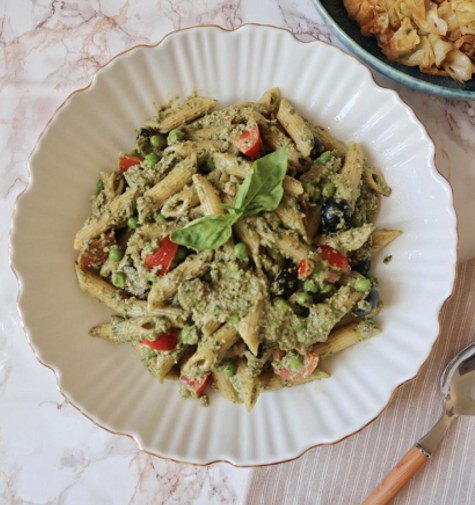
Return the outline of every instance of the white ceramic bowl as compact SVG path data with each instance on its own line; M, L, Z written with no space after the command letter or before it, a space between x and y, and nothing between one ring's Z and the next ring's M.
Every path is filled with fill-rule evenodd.
M300 43L288 32L270 27L247 25L232 33L216 27L193 28L172 34L155 47L138 47L120 56L100 71L89 87L69 98L46 128L30 160L31 178L29 187L18 202L11 239L13 265L20 283L19 306L27 334L38 359L55 371L59 389L79 410L110 431L133 436L143 449L169 459L204 464L223 459L238 465L262 465L295 458L313 445L334 443L361 429L386 407L396 387L415 376L428 356L439 332L438 312L452 290L457 258L457 236L451 189L434 167L434 146L423 126L395 92L377 87L368 70L354 58L322 42ZM384 201L376 225L404 230L404 234L374 261L374 271L381 281L381 295L386 305L378 321L384 332L324 362L324 366L332 375L329 380L262 395L251 413L212 394L210 408L201 408L196 401L181 401L174 381L161 385L147 372L130 346L117 346L88 336L89 327L109 319L108 309L80 291L75 281L73 238L89 211L88 200L99 170L114 170L119 152L131 148L137 127L154 112L152 101L163 102L177 95L184 97L192 91L218 98L224 106L237 101L254 100L274 85L313 121L329 126L333 134L345 141L355 140L362 144L370 161L383 170L394 194ZM393 261L384 266L382 256L391 253Z

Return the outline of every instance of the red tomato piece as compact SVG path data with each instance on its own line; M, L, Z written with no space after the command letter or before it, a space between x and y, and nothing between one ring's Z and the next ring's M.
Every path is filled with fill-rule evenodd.
M198 397L202 395L209 383L211 379L211 374L207 374L203 376L195 378L190 378L185 375L181 375L180 381Z
M260 131L258 125L255 123L252 124L248 123L245 129L239 138L231 137L231 139L240 151L247 156L253 158L259 158L262 154L262 147L260 135Z
M320 245L322 259L328 262L332 267L343 270L346 272L350 272L350 266L347 257L330 246L326 245Z
M159 335L155 341L151 341L144 339L141 343L142 345L154 350L163 351L170 351L175 349L176 345L176 331L174 327L169 330L169 333L163 333Z
M122 172L126 172L127 170L133 166L139 165L143 158L137 156L126 154L119 159L119 168Z
M339 280L340 279L340 275L337 271L333 270L330 270L327 276L326 280L329 282L333 283Z
M298 277L301 279L305 279L311 276L315 269L315 262L312 260L307 258L303 258L305 259L300 260L298 267Z
M169 270L175 255L177 251L179 246L175 243L170 240L169 236L165 236L160 242L160 247L152 254L145 256L145 263L148 268L152 269L158 266L162 266L157 271L158 275L162 276L166 274Z
M104 234L104 238L99 239L94 241L88 246L86 250L81 253L79 260L79 265L82 270L89 267L97 267L106 261L109 255L109 251L112 246L116 244L115 236L113 231L109 231Z
M294 381L298 381L303 380L307 378L313 373L317 366L319 362L319 356L312 351L306 355L302 368L296 370L292 370L285 368L274 368L274 371L283 378L287 380Z

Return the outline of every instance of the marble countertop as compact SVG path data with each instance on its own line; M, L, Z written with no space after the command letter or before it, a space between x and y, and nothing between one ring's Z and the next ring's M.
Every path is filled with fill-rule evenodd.
M131 439L112 435L98 428L65 402L57 390L53 374L38 363L29 348L18 319L15 305L17 283L8 266L7 244L11 213L16 196L27 185L26 163L36 139L55 110L72 91L87 84L96 70L116 54L138 43L154 43L170 31L198 24L217 24L227 28L235 28L246 22L266 23L287 28L303 40L319 39L336 43L308 0L160 0L146 2L138 0L82 0L78 2L43 0L18 0L2 3L0 17L0 143L3 162L0 167L0 376L0 502L6 504L136 504L160 503L175 504L242 504L251 470L234 468L224 464L203 468L163 461L140 452ZM452 101L413 91L377 75L379 84L397 89L427 127L438 148L438 168L452 184L459 218L460 254L462 260L475 256L475 234L472 229L475 212L475 111L473 103Z

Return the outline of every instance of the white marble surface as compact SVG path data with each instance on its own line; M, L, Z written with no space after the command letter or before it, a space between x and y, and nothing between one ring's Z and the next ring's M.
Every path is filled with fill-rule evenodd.
M126 0L81 0L77 1L27 0L0 1L0 149L3 161L0 165L0 393L0 503L11 504L222 504L243 503L247 479L251 471L222 464L201 468L167 462L142 454L130 439L111 435L98 428L65 402L56 388L53 374L37 362L28 346L17 316L15 305L17 290L16 281L8 266L7 242L11 213L16 196L25 187L27 159L39 134L54 111L73 90L88 83L94 72L114 55L136 44L157 42L168 32L191 25L215 23L228 28L235 28L246 22L266 23L286 27L304 40L319 39L335 42L316 14L310 0ZM459 219L461 260L475 256L475 234L472 229L475 207L475 110L473 104L446 100L414 92L378 76L380 84L396 88L424 122L438 147L438 168L452 182ZM32 243L32 260L39 254Z

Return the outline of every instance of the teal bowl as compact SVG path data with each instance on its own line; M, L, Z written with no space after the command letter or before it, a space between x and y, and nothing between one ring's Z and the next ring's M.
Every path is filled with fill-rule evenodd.
M345 46L359 58L375 70L392 79L417 90L438 95L446 98L464 100L475 100L475 78L463 84L449 78L424 74L416 67L409 67L389 60L383 55L374 38L361 35L359 25L350 19L343 4L343 0L312 0L315 7L319 14L335 35Z

